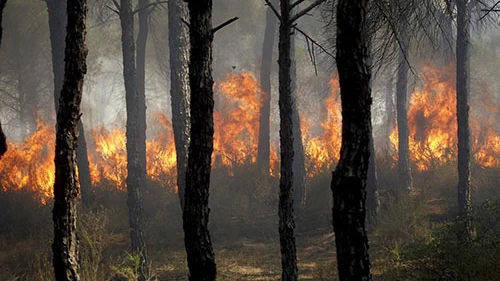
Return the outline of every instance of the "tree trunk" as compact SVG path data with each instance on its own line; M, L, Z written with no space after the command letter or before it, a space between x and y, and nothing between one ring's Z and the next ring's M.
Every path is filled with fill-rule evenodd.
M0 159L7 150L7 147L6 138L3 131L0 122ZM2 20L3 11L5 7L7 0L0 0L0 44L1 46L2 37L3 33Z
M370 153L368 170L366 192L367 192L366 197L366 206L367 220L369 224L373 226L377 220L377 216L380 204L378 195L377 180L377 174L376 170L375 155L376 155L373 136L373 131L370 137L370 142L369 147Z
M129 219L131 243L131 247L134 254L138 255L140 260L139 269L139 280L145 280L147 265L147 254L143 230L144 229L143 218L142 193L145 185L146 170L145 172L145 125L141 117L145 116L145 105L140 97L139 91L137 85L134 34L134 23L132 5L130 0L121 0L120 9L120 19L122 31L122 42L123 66L125 87L127 118L127 128L126 132L127 146L127 165L128 175L126 180L128 193L127 203L129 210Z
M456 78L457 100L458 141L458 193L458 212L459 216L464 222L464 235L468 240L472 239L472 229L471 214L472 210L470 186L470 161L471 157L470 148L469 107L470 77L470 11L468 7L468 1L462 0L456 0L457 10L457 34L456 49L457 69Z
M6 138L4 134L3 130L0 122L0 160L3 155L4 155L7 150L7 145Z
M408 119L407 114L408 107L407 92L407 88L409 64L407 60L409 47L408 24L402 16L401 22L399 30L400 49L398 61L399 65L397 73L396 98L398 133L398 176L399 190L406 192L409 192L412 188L413 184L410 165L409 138Z
M293 190L294 212L294 216L298 217L306 199L305 180L305 161L304 150L302 140L302 134L300 126L300 117L298 105L298 96L296 87L297 73L295 57L295 37L292 33L290 42L291 48L290 54L291 62L291 84L292 106L293 145L294 149L293 160Z
M53 213L54 228L53 257L54 272L57 281L80 281L79 274L78 238L76 232L76 204L79 191L78 186L76 155L78 139L78 124L80 116L80 105L82 97L82 91L84 76L86 72L86 62L87 50L85 45L86 25L86 0L68 1L67 10L68 19L66 40L64 82L61 93L60 103L57 113L55 160L54 204Z
M261 67L260 72L260 77L261 91L262 96L261 100L262 104L260 109L259 130L258 152L257 159L257 164L259 171L266 175L269 175L270 165L270 121L271 99L271 95L272 91L271 86L271 76L273 60L273 50L277 21L276 17L270 8L268 8L266 14L266 24L264 36ZM272 0L271 2L276 8L278 1L276 0Z
M371 91L370 86L371 72L368 61L369 57L366 38L363 34L366 27L366 1L360 0L339 0L337 8L337 38L336 44L337 52L336 57L341 91L342 111L342 143L339 162L334 172L331 186L333 195L333 224L335 232L339 277L339 281L352 281L371 280L367 236L365 228L365 221L366 211L365 207L367 174L369 165L371 126Z
M188 5L190 17L189 31L190 35L190 51L189 74L191 94L190 108L191 120L190 134L191 138L189 147L188 164L186 176L185 205L183 215L183 226L185 234L185 245L190 276L189 281L216 281L216 267L214 253L210 236L208 229L209 211L208 205L214 128L213 117L214 104L213 93L212 62L212 43L213 39L212 26L212 0L205 1L189 1Z
M64 37L66 33L65 29L67 20L65 11L66 7L66 2L62 0L46 0L48 9L50 38L51 44L52 60L52 64L54 80L54 102L56 112L59 107L59 97L63 85L64 75L64 52L65 44ZM77 162L82 201L86 204L89 200L89 197L91 193L91 179L84 130L82 121L79 119L78 129L80 133L78 140L77 157Z
M189 32L188 28L182 21L182 19L187 20L189 16L187 6L183 0L170 0L168 3L169 17L169 38L170 60L170 83L171 87L170 91L172 111L172 122L177 160L177 179L178 193L182 211L184 208L185 186L185 180L189 147L189 129L190 131L189 120L190 116L189 111L189 99L190 95L189 80L189 70L188 66L189 60Z
M291 49L291 35L292 23L290 19L291 15L291 0L280 0L281 8L281 19L279 29L279 101L280 123L280 141L281 153L280 176L279 215L279 227L282 269L282 281L294 281L298 280L298 273L295 241L294 232L295 224L293 210L293 186L293 171L294 145L293 122L292 80L291 77L292 66Z

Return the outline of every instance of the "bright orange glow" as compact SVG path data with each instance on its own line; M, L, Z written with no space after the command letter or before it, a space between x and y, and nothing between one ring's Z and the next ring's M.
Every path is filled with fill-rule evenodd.
M420 170L428 170L442 163L456 160L456 111L453 67L442 69L428 67L423 68L422 74L423 86L413 92L408 114L409 120L411 161ZM214 142L213 169L222 169L232 177L238 167L249 168L256 163L259 128L259 110L261 106L261 92L256 79L251 73L245 72L237 74L229 74L215 85ZM35 199L44 204L51 198L54 181L54 153L55 133L52 126L38 119L37 130L21 143L9 143L9 149L0 162L0 183L4 191L11 190L26 190L33 191ZM330 94L322 102L319 117L302 115L301 126L306 163L306 176L312 178L332 169L339 157L341 142L341 111L339 94L340 90L338 78L334 75L330 80ZM88 139L89 159L92 182L95 187L125 190L127 174L126 137L124 129L99 127L91 130L92 139ZM500 166L500 136L494 125L499 112L493 101L494 94L485 82L480 85L480 93L474 100L471 117L472 146L476 161L485 167ZM149 125L149 137L146 143L146 168L148 180L159 183L176 192L176 155L171 121L163 114L155 113ZM273 177L279 175L279 158L277 149L271 145L270 173ZM393 130L390 139L397 147L397 131Z
M457 150L456 92L455 87L455 70L453 65L442 69L426 66L421 74L424 83L423 87L414 91L411 98L408 114L410 138L410 158L419 171L428 170L437 165L456 160ZM479 96L487 99L480 103L472 103L470 123L472 147L476 161L481 165L490 167L500 165L500 138L494 128L493 118L497 109L492 100L488 98L484 91L489 89L483 84L483 90ZM391 134L391 140L396 147L398 142L397 128ZM481 113L485 116L478 115L473 113Z
M332 168L333 164L339 159L340 148L341 144L341 117L340 94L340 88L338 78L339 77L335 76L330 79L330 95L323 101L325 108L322 112L321 119L321 126L322 132L313 136L312 129L314 125L307 116L302 118L301 123L302 136L304 145L304 149L307 161L306 166L306 173L307 177L311 178L320 174Z

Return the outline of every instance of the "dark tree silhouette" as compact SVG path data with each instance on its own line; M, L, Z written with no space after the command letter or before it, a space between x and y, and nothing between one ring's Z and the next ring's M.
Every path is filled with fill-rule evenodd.
M333 194L333 224L335 232L339 277L339 281L352 281L371 280L367 236L365 228L366 208L365 210L367 172L369 164L371 127L371 91L370 87L371 71L369 63L369 54L365 35L366 23L367 1L361 0L339 0L337 8L337 21L336 58L341 92L342 112L342 143L339 162L334 172L331 186Z
M210 236L208 229L209 213L208 205L211 167L211 160L213 149L213 135L214 131L213 114L214 106L212 68L212 43L213 39L212 22L212 0L205 1L188 1L190 20L189 30L190 38L190 50L189 73L191 95L190 110L191 118L189 154L186 176L185 204L183 215L183 225L185 236L185 245L189 270L189 281L216 281L216 267L214 253Z
M52 58L52 62L54 85L54 103L56 112L59 107L59 103L60 93L63 85L65 68L64 61L65 37L66 31L65 29L67 21L66 16L66 1L62 0L45 0L48 9L49 25ZM89 196L91 191L91 180L86 142L83 124L80 118L78 125L79 134L77 152L77 162L82 201L85 203L89 200Z
M87 50L85 45L86 27L86 15L87 11L86 0L73 0L67 2L67 25L64 78L57 115L55 159L55 167L54 200L53 217L54 225L53 262L56 281L80 281L79 273L78 238L76 232L76 209L77 197L79 193L76 160L76 152L78 140L78 124L80 117L80 107L84 77L86 70L86 62Z
M456 52L456 80L457 102L458 140L458 177L459 177L457 190L458 194L458 212L459 216L464 222L464 235L466 239L472 240L472 229L471 214L472 210L470 186L470 166L471 152L469 120L469 104L470 82L470 12L468 0L456 0L457 14L457 29Z
M181 209L184 210L185 183L185 175L186 171L189 145L189 99L190 95L189 82L189 70L188 66L189 58L189 31L187 26L181 20L188 20L188 13L187 4L182 0L172 0L168 1L169 19L169 39L170 61L170 89L172 112L172 123L176 150L177 162L177 179L178 193L180 200Z
M262 91L261 101L262 105L260 109L259 128L259 135L257 161L257 165L260 172L267 175L269 174L270 164L270 121L271 99L271 74L273 59L273 49L275 38L277 19L269 7L266 14L266 23L264 35L260 74L260 84ZM278 2L277 0L272 0L271 3L275 6L277 6Z
M398 132L398 163L399 189L405 192L409 192L413 186L410 164L409 139L408 116L408 93L407 89L408 79L409 63L407 59L409 48L409 40L408 23L404 11L399 14L398 30L400 45L398 64L396 90L396 101Z
M6 138L3 131L0 122L0 158L7 151L7 147ZM0 44L1 46L2 34L3 36L2 19L3 11L6 4L7 0L0 0Z
M138 90L136 70L136 59L134 37L134 14L132 8L132 4L130 0L121 0L119 13L122 31L123 74L124 73L125 90L127 114L126 136L127 142L127 165L128 175L126 180L128 193L127 203L129 211L129 222L130 228L131 246L133 253L139 256L139 281L145 280L147 275L147 254L143 230L144 232L143 214L142 195L145 184L146 173L145 138L146 123L145 120L145 98L140 96L145 92Z

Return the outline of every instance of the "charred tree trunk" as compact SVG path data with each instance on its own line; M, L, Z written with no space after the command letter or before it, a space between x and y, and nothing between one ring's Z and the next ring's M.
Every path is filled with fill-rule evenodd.
M413 183L410 165L409 138L408 118L407 114L408 104L408 97L407 90L409 63L407 59L409 47L408 24L401 15L399 32L400 48L399 58L398 61L399 65L397 73L396 96L396 102L398 133L398 176L399 190L406 192L408 192L412 189Z
M65 11L66 7L66 2L62 0L46 0L48 9L50 38L51 44L52 62L54 81L54 101L56 112L59 107L59 97L63 85L64 75L64 53L65 43L64 39L66 32L65 28L67 20ZM79 119L78 128L80 135L78 139L77 158L78 173L81 191L81 198L84 203L88 203L91 190L91 179L84 130L82 121Z
M271 76L273 59L273 50L277 21L276 17L269 7L266 14L266 24L264 36L262 58L260 73L260 81L262 92L261 100L262 104L260 109L259 130L258 152L257 159L257 164L259 171L269 176L270 164L270 121L271 99ZM274 0L270 2L275 6L277 6L278 0Z
M189 70L188 66L189 60L189 32L188 28L182 21L182 19L187 20L189 16L187 6L183 0L171 0L168 2L169 18L169 32L170 66L170 81L171 87L170 91L172 111L172 122L177 160L177 179L178 193L182 211L184 207L187 162L189 147L189 129L190 131L189 120L190 116L189 111L189 100L190 96L189 79Z
M371 280L368 250L368 241L365 226L366 211L365 207L367 174L369 165L371 126L371 91L370 86L371 72L368 61L369 57L366 38L363 34L366 27L366 1L360 0L339 0L337 8L337 50L336 59L341 91L342 111L342 143L339 162L334 172L331 186L333 194L333 224L335 232L339 277L340 281L359 281Z
M302 134L300 126L300 117L297 99L298 95L297 94L296 85L297 73L295 57L295 37L292 33L291 38L291 83L292 105L293 146L294 151L293 158L293 190L294 212L294 216L297 218L300 214L301 209L305 202L306 197L305 182L305 162L304 149L302 139Z
M6 138L3 131L0 122L0 159L7 150L7 147ZM6 4L7 0L0 0L0 44L1 46L2 34L3 36L2 19L3 11Z
M279 30L279 101L280 123L280 146L281 150L280 179L279 212L279 226L282 272L282 281L294 281L298 280L298 274L295 239L294 232L295 224L293 210L293 196L294 192L293 187L293 172L294 144L293 121L292 79L291 34L292 27L291 14L291 0L280 0L281 16Z
M0 122L0 159L6 153L7 149L7 145L6 138L4 134L3 130Z
M190 50L189 75L191 94L190 108L191 122L190 135L191 139L189 147L188 164L186 175L185 203L183 215L183 226L185 234L185 245L189 270L189 281L216 281L216 267L214 253L208 228L209 214L209 209L208 205L214 128L213 117L214 104L213 93L212 62L212 43L213 39L212 24L212 0L206 1L189 1L188 5L190 17L189 31L190 35Z
M57 114L55 161L56 172L55 172L53 217L54 225L53 262L56 281L75 281L80 280L79 274L78 239L76 232L76 204L79 191L78 186L76 155L78 140L78 124L80 116L80 107L84 77L86 70L86 62L87 50L85 45L86 27L86 0L68 0L67 11L68 19L66 41L64 81L60 97L60 102Z
M144 121L141 117L145 116L145 103L141 104L141 100L137 84L135 52L134 33L134 23L132 5L130 0L121 0L120 9L120 19L122 31L122 42L123 64L124 77L127 114L127 127L126 132L127 144L127 165L128 175L126 180L128 193L127 203L129 211L129 219L131 243L131 247L134 254L138 255L140 260L139 269L139 280L145 280L147 273L147 254L143 231L144 227L143 220L143 216L142 195L145 184L146 171L145 162L145 125Z
M370 225L374 225L377 220L377 216L380 204L378 195L377 180L377 176L375 160L375 149L373 135L373 131L370 136L370 140L369 147L370 153L368 171L367 177L366 194L366 208L367 220Z
M471 214L472 210L470 184L470 171L471 151L469 121L469 103L470 81L470 12L467 0L456 0L457 10L457 32L456 51L457 67L456 78L457 100L458 141L458 186L457 190L458 194L458 211L459 217L464 221L464 236L471 241L472 237L472 229Z

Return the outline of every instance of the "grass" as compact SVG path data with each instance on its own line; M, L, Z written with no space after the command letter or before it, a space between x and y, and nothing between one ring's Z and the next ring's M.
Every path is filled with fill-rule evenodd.
M467 245L456 243L455 200L454 166L449 165L432 172L414 174L416 191L409 196L400 195L392 189L394 171L386 168L378 177L382 204L377 225L369 233L370 253L374 280L458 280L492 280L500 268L500 201L495 200L500 194L497 190L499 169L480 169L475 181L474 195L476 239ZM279 237L277 231L277 179L266 181L243 169L226 180L224 175L214 175L214 187L211 198L211 233L216 255L218 280L281 280ZM52 239L51 204L40 205L26 192L14 193L0 193L0 280L52 280L51 247ZM127 253L129 244L126 193L95 189L93 205L79 207L78 229L80 238L81 268L82 280L99 281L134 280L134 256ZM331 198L329 187L330 177L328 173L308 182L308 199L297 222L296 242L300 280L336 280L336 265L334 243L330 220ZM145 207L146 233L152 280L187 280L187 268L180 211L177 195L168 192L160 186L151 184L144 197ZM248 192L255 186L259 193Z

